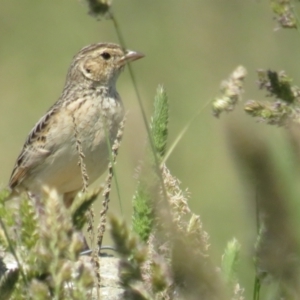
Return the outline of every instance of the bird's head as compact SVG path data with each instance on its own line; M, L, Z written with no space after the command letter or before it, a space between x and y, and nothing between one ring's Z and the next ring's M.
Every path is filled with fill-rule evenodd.
M101 43L90 45L84 48L74 57L68 74L69 80L76 81L82 79L85 81L91 82L95 85L110 85L115 83L120 73L124 68L127 63L144 57L144 55L135 51L128 50L124 50L118 45L110 43Z

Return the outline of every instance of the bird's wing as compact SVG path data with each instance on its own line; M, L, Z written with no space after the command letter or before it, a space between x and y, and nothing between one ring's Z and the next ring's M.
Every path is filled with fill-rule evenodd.
M51 125L50 121L52 116L57 113L57 108L53 107L40 119L31 131L28 136L25 142L21 152L17 160L11 175L9 183L9 188L13 189L19 185L22 181L30 172L34 166L38 165L47 157L51 154L51 149L47 149L45 146L46 144L46 134Z

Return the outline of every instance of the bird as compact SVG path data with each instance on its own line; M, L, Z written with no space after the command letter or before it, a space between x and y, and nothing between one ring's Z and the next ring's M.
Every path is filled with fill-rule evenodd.
M127 63L145 57L142 53L130 50L124 50L121 46L111 43L96 43L83 48L74 56L66 76L65 84L61 95L56 102L35 125L30 132L17 159L9 181L9 188L15 196L25 191L34 197L42 197L45 188L56 191L62 198L66 207L70 207L78 192L82 190L84 185L79 161L81 157L85 166L89 184L93 182L106 171L109 161L109 144L111 145L116 137L119 125L124 116L124 106L116 87L117 79Z

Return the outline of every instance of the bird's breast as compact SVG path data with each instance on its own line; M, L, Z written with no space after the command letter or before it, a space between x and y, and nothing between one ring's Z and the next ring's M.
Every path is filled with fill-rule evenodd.
M116 137L119 125L124 116L124 110L120 97L98 97L84 100L78 103L76 108L71 112L74 129L74 145L77 151L82 151L84 157L84 161L91 181L94 181L98 177L106 170L109 159L109 147L111 147Z

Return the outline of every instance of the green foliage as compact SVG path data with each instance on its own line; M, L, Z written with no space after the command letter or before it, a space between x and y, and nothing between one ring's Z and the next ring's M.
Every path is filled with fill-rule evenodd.
M140 181L138 184L137 189L134 195L132 203L133 204L132 227L134 232L139 236L141 240L145 242L148 240L153 224L153 209L151 203L151 196L148 190L144 184Z
M293 9L293 5L290 0L271 0L271 8L272 8L275 15L278 23L282 28L297 28L298 26L297 21L297 17Z
M114 242L115 246L121 257L119 272L121 283L125 290L126 299L142 299L146 300L157 299L161 299L155 297L156 294L161 292L169 286L166 275L162 268L162 263L157 261L150 260L151 253L145 244L131 234L125 222L120 221L114 217L110 217L111 231L111 235Z
M133 229L143 241L147 241L153 225L153 199L157 196L156 194L158 179L156 175L153 171L156 167L151 165L148 172L143 170L137 186L137 188L133 198L133 208L132 225ZM162 86L158 86L156 95L154 101L154 109L153 116L151 120L150 128L155 150L160 162L165 154L168 134L168 110L169 112L167 94ZM152 159L150 164L156 164ZM153 154L148 155L153 157Z
M137 189L133 198L133 206L134 210L132 222L134 232L138 234L139 240L131 237L125 223L118 222L115 218L111 218L111 234L117 250L121 253L122 259L120 266L120 275L123 285L126 289L128 299L173 299L173 293L178 294L179 299L195 299L205 295L214 298L222 299L220 291L223 287L214 267L208 259L208 234L204 231L200 217L192 213L188 205L188 192L181 189L179 180L171 175L166 166L162 163L159 169L162 177L158 176L153 166L145 171L144 163L140 176ZM168 106L167 97L162 87L159 87L155 99L154 111L150 127L156 153L161 162L165 153L168 130Z
M288 77L284 71L276 72L274 71L258 70L258 82L259 88L267 91L267 96L274 98L273 101L263 102L252 100L246 102L244 109L248 114L261 120L271 125L276 125L280 126L289 125L290 122L299 122L300 118L299 113L300 90L298 86L292 85L292 79Z
M251 100L246 103L244 109L250 116L255 117L267 123L267 124L274 125L282 126L286 124L292 117L293 119L293 109L288 105L284 103L264 103L257 101Z
M168 115L169 111L168 102L168 98L165 90L163 86L158 86L156 95L154 101L154 111L150 126L150 128L155 148L156 152L160 159L162 159L165 153L166 149L167 140L168 134L168 121L169 117Z
M269 96L273 96L277 99L287 102L289 104L295 103L300 97L300 91L298 87L291 85L292 79L288 77L284 71L279 72L268 70L258 70L258 80L259 88L267 90L269 92Z
M28 249L32 249L34 245L36 245L38 238L37 225L36 210L32 201L26 201L24 198L24 201L20 201L20 210L19 208L20 220L21 223L20 228L20 241L26 245L27 245Z
M222 258L222 272L226 282L230 283L234 283L237 279L237 267L239 259L239 255L241 246L238 241L234 238L232 240L228 242L223 255Z
M8 271L1 277L0 282L1 299L10 299L10 297L12 294L19 277L19 270L17 269L13 269Z
M8 205L1 207L1 226L4 233L0 241L0 247L6 252L4 260L7 263L16 265L16 269L10 269L0 278L0 295L10 294L9 299L13 300L26 299L66 299L86 299L87 294L94 284L94 274L90 265L85 263L78 264L79 253L83 249L83 245L82 233L77 231L77 225L73 224L71 212L64 207L62 199L55 192L50 192L48 196L42 199L36 200L23 196L16 199L14 205ZM11 216L14 216L14 223L10 226L6 226L11 223ZM78 208L76 211L79 219ZM4 199L1 196L0 201ZM82 214L85 211L80 210Z
M73 203L71 207L72 221L76 229L80 230L83 228L87 221L87 212L88 210L99 195L102 189L96 189L89 193L84 194L80 197L77 197L75 201Z
M140 269L141 265L145 260L145 248L141 247L136 238L130 235L129 230L126 225L125 222L121 222L114 217L110 217L111 231L111 235L114 242L117 250L122 257L127 259L122 262L123 266L121 270L120 278L123 286L129 287L132 281L139 280L141 279L141 271ZM129 258L128 263L126 260Z
M5 218L7 227L8 226L12 226L14 223L14 217L12 211L7 211L5 204L11 192L6 189L2 189L1 191L0 189L0 218Z

